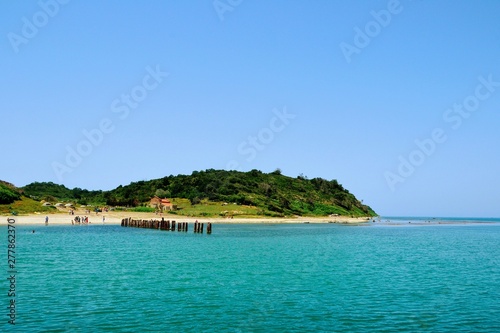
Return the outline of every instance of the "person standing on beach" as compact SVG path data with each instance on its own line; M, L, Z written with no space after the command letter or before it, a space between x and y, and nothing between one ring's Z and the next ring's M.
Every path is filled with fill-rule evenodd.
M49 225L48 224L49 219L47 215L45 218L45 225Z
M102 221L104 225L105 220L105 216L103 214Z

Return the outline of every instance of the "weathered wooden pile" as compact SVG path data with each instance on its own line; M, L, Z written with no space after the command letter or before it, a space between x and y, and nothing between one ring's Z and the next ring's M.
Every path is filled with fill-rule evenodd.
M131 218L126 218L121 220L121 227L131 227L140 228L155 229L167 231L180 231L187 232L189 228L189 222L178 222L177 224L175 220L170 221L163 218L160 220L134 220ZM203 233L204 224L196 221L194 224L194 233ZM212 234L212 224L208 221L206 230L207 234Z

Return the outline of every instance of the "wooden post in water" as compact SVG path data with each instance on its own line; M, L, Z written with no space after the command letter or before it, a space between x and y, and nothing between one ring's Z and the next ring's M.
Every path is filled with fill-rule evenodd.
M176 221L174 220L170 221L163 218L163 216L161 220L156 220L152 219L148 220L141 219L135 220L130 217L122 219L120 225L124 227L146 228L160 230L175 231L177 226L177 232L188 232L189 228L189 222L178 222L176 227ZM204 223L196 221L193 228L194 233L203 233ZM212 224L209 222L207 222L207 234L212 234Z

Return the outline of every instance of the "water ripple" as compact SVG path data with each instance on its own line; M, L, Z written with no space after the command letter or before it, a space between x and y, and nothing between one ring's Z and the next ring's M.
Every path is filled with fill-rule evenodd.
M213 235L206 235L104 226L45 227L33 234L19 226L18 233L17 324L14 331L87 332L159 332L264 332L275 331L298 332L416 332L429 331L452 332L494 332L500 329L500 267L499 228L478 227L366 228L332 225L289 225L283 226L253 225L249 226L217 225ZM0 330L13 329L1 322ZM5 291L7 287L5 280L0 286Z

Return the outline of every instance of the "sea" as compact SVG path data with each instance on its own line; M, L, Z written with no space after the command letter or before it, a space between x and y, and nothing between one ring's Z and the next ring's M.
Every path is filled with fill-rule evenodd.
M358 224L214 224L212 234L193 233L192 223L188 232L175 232L97 224L68 226L20 225L0 227L0 273L0 332L455 332L500 332L500 219L384 217Z

